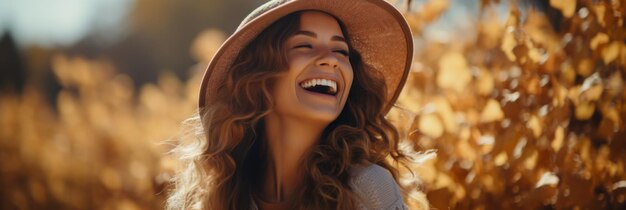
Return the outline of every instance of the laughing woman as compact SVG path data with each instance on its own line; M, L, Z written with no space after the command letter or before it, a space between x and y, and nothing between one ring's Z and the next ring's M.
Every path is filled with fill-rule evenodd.
M175 150L181 157L183 168L174 179L174 187L168 199L167 209L406 209L405 192L398 184L398 169L393 167L407 158L398 150L399 134L385 117L398 95L405 81L412 58L412 37L405 20L395 8L382 0L279 0L266 3L251 13L218 51L206 70L201 86L198 115L188 121L198 125L199 136L193 142L180 144Z

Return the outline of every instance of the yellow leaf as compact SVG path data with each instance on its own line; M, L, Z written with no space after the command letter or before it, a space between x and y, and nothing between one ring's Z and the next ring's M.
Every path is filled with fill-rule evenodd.
M582 93L581 96L582 100L587 101L597 101L601 96L603 92L603 88L602 85L594 85L587 90Z
M616 72L610 76L607 82L607 94L612 97L618 96L620 94L624 91L624 82L622 79L621 73L618 71Z
M504 118L504 114L499 103L495 100L494 99L490 99L487 103L481 114L481 122L486 123L502 120Z
M502 39L502 43L500 47L500 48L505 54L507 58L511 61L515 61L516 57L513 51L513 50L517 44L517 40L516 42L513 32L513 28L512 27L508 27L507 32Z
M464 56L460 53L454 52L446 54L439 60L439 71L437 77L437 85L442 88L446 89L450 89L455 91L459 93L463 91L471 80L471 74L468 68L467 62Z
M419 120L419 131L427 136L431 137L432 138L437 138L441 136L443 134L444 130L443 126L440 119L436 116L433 114L427 114L422 116L421 116Z
M506 163L508 159L508 158L507 154L503 151L504 152L500 152L494 159L494 164L497 166L501 166L505 164L503 163Z
M466 119L468 124L472 126L473 126L479 123L480 119L480 115L478 111L474 109L471 109L466 111L465 116Z
M451 133L456 134L459 130L457 122L456 123L455 113L452 108L450 104L445 98L439 97L432 100L435 107L436 111L443 123L445 130Z
M576 7L576 0L550 0L550 6L559 10L560 10L564 17L569 18L574 14Z
M532 130L533 134L534 137L537 138L541 135L542 131L542 124L539 119L539 118L534 115L532 115L527 123L527 126Z
M609 42L609 36L605 33L601 33L603 32L596 34L597 35L593 37L590 42L590 48L595 51L598 46L599 45L604 44Z
M579 98L581 91L581 90L580 86L575 86L571 88L570 88L568 92L567 97L575 104L573 105L578 105L580 101Z
M595 104L589 102L585 102L577 105L575 109L575 117L580 120L586 120L590 119L593 114L595 110Z
M570 62L563 62L561 65L561 79L564 80L565 83L570 85L573 84L574 84L576 77L576 72L574 69L574 68Z
M476 89L477 93L481 95L486 96L490 95L494 88L494 79L491 73L490 72L483 69L481 69L480 74L477 79L475 85L476 83Z
M591 59L587 58L584 58L580 60L578 64L577 73L582 76L585 77L589 76L593 71L594 67L594 63Z
M619 54L620 48L621 43L617 41L613 41L613 42L604 48L603 48L601 52L602 54L602 58L605 64L608 64L613 61L617 58Z
M554 139L552 140L551 145L552 149L556 152L558 152L562 146L564 138L564 128L560 126L557 126L555 133Z
M611 120L614 124L619 125L621 125L619 112L615 106L613 106L606 104L608 105L605 105L601 106L600 111L601 109L604 118Z
M529 170L533 170L536 166L538 158L538 153L535 149L524 161L523 163L526 169Z
M555 107L560 107L564 105L565 104L565 100L567 96L567 89L561 85L557 83L553 83L554 85L554 93L552 101L552 105Z
M606 26L606 21L605 23L604 17L606 9L604 4L597 4L592 6L596 14L596 19L600 25L604 27Z
M470 161L470 163L474 163L474 161L476 161L478 154L476 150L470 145L469 141L465 140L458 140L460 141L456 141L455 147L456 153L459 157L465 160Z

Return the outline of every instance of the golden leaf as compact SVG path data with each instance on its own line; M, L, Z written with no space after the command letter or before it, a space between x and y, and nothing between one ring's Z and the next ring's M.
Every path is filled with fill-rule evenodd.
M441 136L443 134L444 130L443 126L440 119L435 115L433 114L428 114L420 116L419 121L419 131L427 136L431 137L432 138L437 138Z
M555 107L560 107L564 105L565 105L565 100L567 97L567 93L568 95L567 89L561 85L557 83L552 83L554 84L553 86L554 94L552 100L552 105Z
M595 110L595 104L594 104L590 102L584 102L577 105L576 106L575 111L575 115L576 119L581 120L586 120L590 119L593 114Z
M443 123L445 130L451 133L457 134L458 130L459 130L458 125L455 119L455 113L450 104L448 101L441 97L438 97L433 99L433 103L435 107L435 111L439 116Z
M471 80L471 74L468 68L467 62L462 54L457 52L452 52L444 55L440 60L438 65L439 67L439 71L437 77L437 85L444 89L450 89L455 91L459 93L463 91Z
M502 150L494 159L494 164L497 166L501 166L505 164L508 160L508 158L507 154L503 151Z
M564 17L569 18L574 14L576 7L576 0L550 0L550 6L559 10L560 10Z
M528 41L526 43L526 46L528 50L527 54L530 59L535 63L544 63L546 59L548 58L543 55L546 55L540 52L541 50L535 46L532 42Z
M465 116L466 119L468 124L472 126L474 126L480 122L480 116L477 110L473 109L469 109L471 110L466 111Z
M514 48L518 45L517 41L515 38L514 34L514 30L515 30L513 26L509 26L505 29L506 31L502 39L502 42L500 48L505 54L509 61L514 61L516 60L516 56L514 52L513 53Z
M564 128L560 126L557 126L555 133L554 139L552 140L551 145L552 149L556 152L558 152L562 146L564 138Z
M475 83L476 88L476 92L481 95L486 96L490 95L494 88L494 79L491 73L490 72L483 69L480 69L480 74L477 79Z
M529 79L524 83L527 91L528 91L528 93L535 95L541 93L540 80L538 77L535 76Z
M533 134L534 137L537 138L541 135L543 126L538 117L534 115L532 115L529 120L528 119L527 125L531 130Z
M624 90L624 82L622 79L622 75L620 71L616 72L610 76L607 82L607 94L612 97L614 97L620 95Z
M567 94L568 99L570 99L573 103L574 105L578 105L580 102L579 98L581 91L581 90L580 86L575 86L570 88Z
M577 67L577 73L582 76L585 77L589 76L593 71L594 67L594 61L593 61L589 58L584 58L580 60Z
M550 21L546 14L537 10L528 10L527 12L525 21L522 28L524 33L528 35L532 43L527 43L527 45L530 49L535 48L533 43L537 44L550 51L560 48L560 44L559 39L560 39L551 26Z
M599 33L591 39L590 43L590 47L592 50L596 50L599 45L604 44L609 42L609 36L605 33Z
M601 96L603 92L603 88L602 85L595 85L586 90L580 95L582 100L585 101L597 101Z
M600 109L602 111L603 117L610 120L616 125L620 125L621 123L620 116L619 112L615 106L607 104L603 104Z
M594 11L595 11L596 15L596 19L601 26L606 27L606 23L604 20L605 12L606 10L605 5L601 4L596 4L592 6Z
M469 163L473 163L477 158L478 154L473 148L469 141L465 140L460 140L456 142L455 150L458 157L463 159L469 161Z
M526 156L526 158L523 163L524 167L528 170L532 170L536 167L538 159L538 154L537 150L532 150L529 156Z
M561 77L560 77L566 84L570 85L574 84L576 77L576 71L570 62L563 62L561 65Z
M615 60L618 57L621 45L623 45L623 44L617 41L613 41L613 42L601 50L601 52L602 58L605 64L608 64Z
M483 110L481 114L480 121L484 123L487 123L501 120L504 118L504 114L499 103L495 100L494 99L490 99L487 103Z

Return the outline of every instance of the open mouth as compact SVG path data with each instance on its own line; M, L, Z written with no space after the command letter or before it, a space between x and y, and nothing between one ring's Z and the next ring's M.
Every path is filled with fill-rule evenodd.
M309 79L304 81L299 84L302 88L308 91L318 93L334 96L337 94L337 83L334 81L326 79Z

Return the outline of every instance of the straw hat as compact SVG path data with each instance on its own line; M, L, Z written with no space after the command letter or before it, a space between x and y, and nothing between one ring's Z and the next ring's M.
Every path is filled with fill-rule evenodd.
M213 100L217 90L240 51L246 47L260 32L277 20L291 13L304 10L319 10L333 15L342 21L350 35L350 40L353 48L361 54L363 62L372 69L365 70L379 71L384 77L388 90L385 111L389 110L397 98L406 80L412 60L413 50L412 36L406 20L393 6L382 0L271 0L256 9L245 18L234 33L224 42L209 64L202 80L199 99L199 108L204 108L204 105Z

